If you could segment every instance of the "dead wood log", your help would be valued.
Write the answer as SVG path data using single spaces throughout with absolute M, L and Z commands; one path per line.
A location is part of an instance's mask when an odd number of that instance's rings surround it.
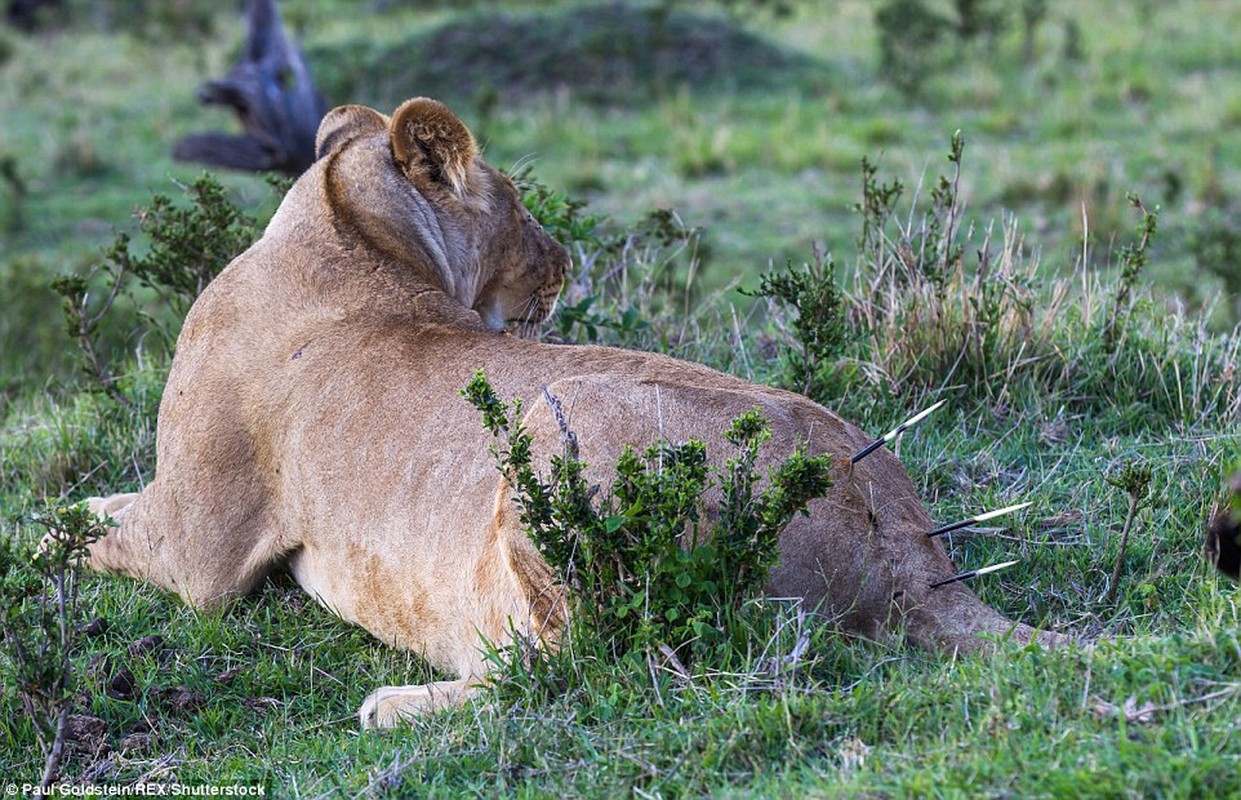
M 15 27 L 26 33 L 32 33 L 40 28 L 48 21 L 48 17 L 52 17 L 63 10 L 61 0 L 11 0 L 7 4 L 5 11 L 5 19 Z
M 176 143 L 173 154 L 176 159 L 241 170 L 259 171 L 276 170 L 292 176 L 298 175 L 313 163 L 315 134 L 326 109 L 298 46 L 286 35 L 274 0 L 248 0 L 246 8 L 247 41 L 240 60 L 224 78 L 207 82 L 199 91 L 199 101 L 207 105 L 221 105 L 232 109 L 245 130 L 241 135 L 214 132 L 191 134 Z

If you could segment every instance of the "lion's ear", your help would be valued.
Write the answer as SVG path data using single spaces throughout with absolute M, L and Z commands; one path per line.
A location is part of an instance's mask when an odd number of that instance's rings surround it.
M 465 194 L 474 162 L 479 154 L 474 138 L 464 123 L 443 104 L 430 98 L 421 97 L 406 101 L 393 114 L 390 128 L 393 153 L 396 160 L 408 174 L 411 168 L 421 167 L 430 170 L 432 177 L 448 184 L 457 194 Z
M 318 128 L 315 150 L 318 159 L 358 137 L 370 133 L 384 132 L 388 125 L 388 119 L 382 114 L 370 108 L 359 105 L 345 105 L 334 108 L 325 115 Z

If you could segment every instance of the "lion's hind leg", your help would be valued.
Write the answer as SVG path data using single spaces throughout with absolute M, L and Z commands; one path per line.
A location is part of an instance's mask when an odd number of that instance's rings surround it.
M 383 687 L 374 692 L 364 701 L 358 713 L 362 729 L 386 729 L 395 727 L 403 721 L 464 704 L 474 695 L 483 684 L 474 677 L 461 680 L 443 681 L 418 685 Z

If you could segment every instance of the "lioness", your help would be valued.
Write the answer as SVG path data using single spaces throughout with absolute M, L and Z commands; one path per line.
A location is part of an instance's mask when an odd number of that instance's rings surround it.
M 537 398 L 545 385 L 564 402 L 584 460 L 603 470 L 626 445 L 699 438 L 718 456 L 729 453 L 721 434 L 739 413 L 758 406 L 772 426 L 769 463 L 800 445 L 833 455 L 833 489 L 784 530 L 768 592 L 797 598 L 850 631 L 874 638 L 895 629 L 925 647 L 972 649 L 980 633 L 1012 631 L 1023 642 L 1035 634 L 984 605 L 959 583 L 932 590 L 930 584 L 955 572 L 939 541 L 925 535 L 933 526 L 898 458 L 883 450 L 850 467 L 848 455 L 870 441 L 861 431 L 808 399 L 663 356 L 608 348 L 546 345 L 504 334 L 507 324 L 540 321 L 550 315 L 570 257 L 528 214 L 512 182 L 483 161 L 467 127 L 439 102 L 421 98 L 407 101 L 390 116 L 352 105 L 329 112 L 317 136 L 317 162 L 291 189 L 260 241 L 230 264 L 194 303 L 181 333 L 159 413 L 157 476 L 142 492 L 92 501 L 119 526 L 91 548 L 91 566 L 156 582 L 197 606 L 213 606 L 252 590 L 281 561 L 317 601 L 386 642 L 415 651 L 460 679 L 421 686 L 380 688 L 359 711 L 364 726 L 391 726 L 403 716 L 463 701 L 485 675 L 479 637 L 500 642 L 514 630 L 552 640 L 565 623 L 548 567 L 519 526 L 509 490 L 496 470 L 478 414 L 458 394 L 480 367 L 503 397 Z M 559 450 L 559 425 L 542 402 L 529 402 L 526 419 L 542 459 Z

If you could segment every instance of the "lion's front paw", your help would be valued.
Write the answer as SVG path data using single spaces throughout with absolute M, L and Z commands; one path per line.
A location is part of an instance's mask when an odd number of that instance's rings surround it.
M 59 530 L 52 529 L 47 531 L 40 540 L 35 552 L 36 557 L 41 556 L 47 553 L 62 535 Z
M 93 497 L 87 498 L 86 503 L 91 514 L 103 520 L 118 524 L 124 515 L 139 497 L 139 493 L 121 493 L 103 497 Z
M 459 680 L 408 686 L 384 687 L 371 694 L 363 703 L 358 713 L 362 729 L 386 729 L 395 727 L 403 721 L 463 704 L 476 692 L 478 684 L 470 680 Z

